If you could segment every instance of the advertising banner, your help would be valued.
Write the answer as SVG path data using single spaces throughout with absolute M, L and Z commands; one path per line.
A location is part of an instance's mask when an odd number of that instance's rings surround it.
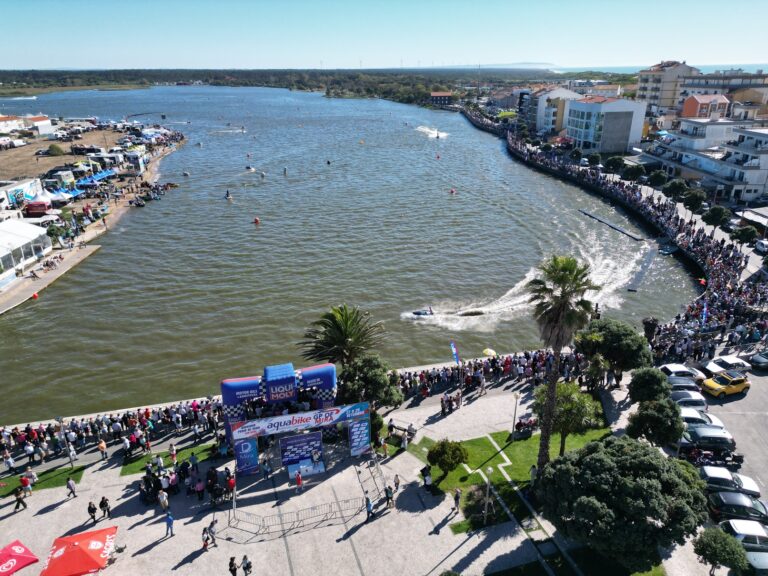
M 280 439 L 281 461 L 287 469 L 289 477 L 294 478 L 298 470 L 304 477 L 325 472 L 325 467 L 322 455 L 322 433 L 316 432 L 287 437 Z
M 234 448 L 236 460 L 236 469 L 239 474 L 246 475 L 257 474 L 259 470 L 258 438 L 244 438 L 235 440 Z
M 232 423 L 232 431 L 234 439 L 251 438 L 266 435 L 304 430 L 326 426 L 361 418 L 368 419 L 370 411 L 368 402 L 356 403 L 358 404 L 338 406 L 326 409 L 278 416 L 236 423 Z
M 370 418 L 363 418 L 349 422 L 349 430 L 350 452 L 352 456 L 357 456 L 366 453 L 371 449 L 370 442 Z
M 266 390 L 265 389 L 267 403 L 274 403 L 288 401 L 295 401 L 297 398 L 298 387 L 295 378 L 276 381 L 266 381 L 264 382 Z

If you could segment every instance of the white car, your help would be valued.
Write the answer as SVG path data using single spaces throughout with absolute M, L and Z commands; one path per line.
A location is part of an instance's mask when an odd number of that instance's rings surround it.
M 689 391 L 674 391 L 670 393 L 670 398 L 681 407 L 691 407 L 707 411 L 708 407 L 707 401 L 701 393 Z
M 720 523 L 719 525 L 722 530 L 736 538 L 743 546 L 747 555 L 747 558 L 752 568 L 759 574 L 765 574 L 768 569 L 768 531 L 760 522 L 752 520 L 728 520 Z
M 720 428 L 725 428 L 724 424 L 720 419 L 715 416 L 692 407 L 681 407 L 680 411 L 682 419 L 687 428 L 690 428 L 698 426 L 710 426 Z
M 672 363 L 661 366 L 659 369 L 668 376 L 674 376 L 692 378 L 698 382 L 702 382 L 706 377 L 704 373 L 694 368 L 686 366 L 682 364 L 676 364 Z
M 710 491 L 725 491 L 736 492 L 759 498 L 761 494 L 760 489 L 755 480 L 747 476 L 731 472 L 726 467 L 710 466 L 703 466 L 700 470 L 700 476 L 707 485 L 706 489 Z
M 714 376 L 728 370 L 734 370 L 742 372 L 752 367 L 749 363 L 741 359 L 734 355 L 726 355 L 715 358 L 704 366 L 705 370 Z

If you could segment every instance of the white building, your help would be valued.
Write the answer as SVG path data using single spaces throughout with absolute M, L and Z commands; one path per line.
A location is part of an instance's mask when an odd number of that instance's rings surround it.
M 579 100 L 571 100 L 567 102 L 566 123 L 566 133 L 576 146 L 584 151 L 607 153 L 614 152 L 624 152 L 641 143 L 646 107 L 646 103 L 622 99 L 589 96 Z
M 15 130 L 24 130 L 24 125 L 23 121 L 20 117 L 14 116 L 6 116 L 0 115 L 0 133 L 9 133 Z
M 565 113 L 565 101 L 582 98 L 583 96 L 573 91 L 559 87 L 548 87 L 534 91 L 528 95 L 524 94 L 520 100 L 520 116 L 527 124 L 530 131 L 537 134 L 549 134 L 559 132 L 563 128 Z
M 42 115 L 38 116 L 26 116 L 22 118 L 24 124 L 27 129 L 37 131 L 39 135 L 46 135 L 53 134 L 55 130 L 49 117 Z
M 0 223 L 0 291 L 6 288 L 17 279 L 17 271 L 22 271 L 28 266 L 37 262 L 39 258 L 43 257 L 52 251 L 52 243 L 45 229 L 16 219 L 8 219 Z

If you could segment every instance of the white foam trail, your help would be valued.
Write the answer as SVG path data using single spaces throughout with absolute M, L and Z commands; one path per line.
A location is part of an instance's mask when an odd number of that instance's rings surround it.
M 9 98 L 12 100 L 36 100 L 37 98 L 37 96 L 21 96 L 19 97 L 15 97 Z
M 432 128 L 425 126 L 420 126 L 414 129 L 421 133 L 426 134 L 430 138 L 445 138 L 449 136 L 449 133 L 445 132 L 441 132 L 436 128 Z
M 238 133 L 247 133 L 247 130 L 239 129 L 224 129 L 222 130 L 216 130 L 209 133 L 212 134 L 219 134 Z

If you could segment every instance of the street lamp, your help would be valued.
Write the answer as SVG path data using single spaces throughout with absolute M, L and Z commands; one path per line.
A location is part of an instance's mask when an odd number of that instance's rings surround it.
M 516 417 L 520 395 L 519 392 L 514 392 L 513 395 L 515 402 L 514 406 L 513 427 L 511 434 L 512 438 L 513 443 L 515 439 L 515 437 L 517 417 Z
M 488 524 L 487 523 L 488 508 L 490 501 L 490 477 L 493 471 L 493 468 L 489 466 L 487 469 L 485 502 L 484 511 L 484 525 Z

